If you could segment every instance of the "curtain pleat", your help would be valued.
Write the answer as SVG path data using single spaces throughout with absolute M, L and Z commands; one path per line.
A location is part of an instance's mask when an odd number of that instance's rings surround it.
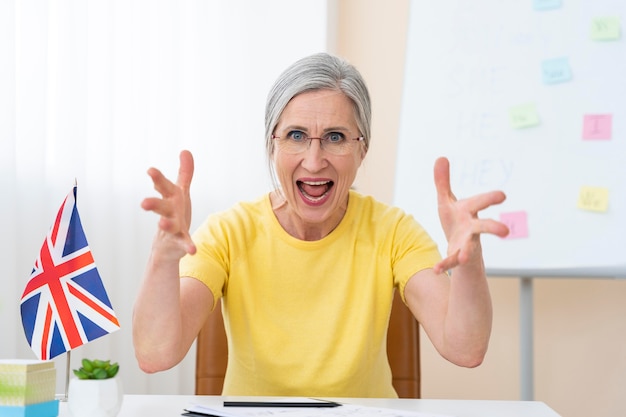
M 133 355 L 131 322 L 132 308 L 156 228 L 157 217 L 140 209 L 140 200 L 155 194 L 145 170 L 154 165 L 175 180 L 180 149 L 191 149 L 197 162 L 192 191 L 194 216 L 192 228 L 197 227 L 208 213 L 221 210 L 242 199 L 252 199 L 270 190 L 271 182 L 265 161 L 263 130 L 264 101 L 270 85 L 287 64 L 307 54 L 327 49 L 327 2 L 315 0 L 198 0 L 194 1 L 136 0 L 97 1 L 93 0 L 8 0 L 0 2 L 0 216 L 1 222 L 0 245 L 0 358 L 35 358 L 23 334 L 19 312 L 20 298 L 43 240 L 62 201 L 76 180 L 78 187 L 77 203 L 83 226 L 102 279 L 121 324 L 120 330 L 71 351 L 71 368 L 76 368 L 83 357 L 110 359 L 119 362 L 126 393 L 193 394 L 194 384 L 195 347 L 177 368 L 149 376 L 140 371 Z M 66 354 L 56 358 L 57 392 L 64 392 Z

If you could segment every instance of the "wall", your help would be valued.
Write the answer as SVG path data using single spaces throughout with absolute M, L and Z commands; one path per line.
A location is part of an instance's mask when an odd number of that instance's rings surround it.
M 546 403 L 562 415 L 570 417 L 602 416 L 613 417 L 626 415 L 626 333 L 626 281 L 579 279 L 535 279 L 534 286 L 535 399 Z M 371 148 L 356 183 L 357 188 L 386 202 L 393 202 L 395 163 L 409 6 L 410 0 L 381 1 L 377 0 L 338 0 L 336 52 L 347 58 L 361 70 L 368 83 L 373 101 L 373 136 Z M 494 307 L 494 324 L 489 352 L 483 365 L 474 369 L 457 368 L 439 357 L 425 336 L 422 340 L 422 397 L 427 398 L 451 398 L 516 400 L 520 398 L 519 301 L 519 283 L 516 279 L 489 277 Z

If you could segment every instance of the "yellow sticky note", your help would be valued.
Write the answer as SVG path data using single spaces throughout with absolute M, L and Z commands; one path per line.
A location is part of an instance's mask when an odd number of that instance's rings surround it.
M 610 17 L 599 17 L 592 20 L 591 29 L 591 39 L 595 41 L 609 41 L 616 40 L 620 38 L 620 22 L 619 17 L 612 16 Z
M 609 194 L 608 188 L 600 187 L 582 186 L 579 191 L 578 208 L 589 211 L 606 212 L 608 208 Z
M 539 118 L 534 104 L 525 104 L 512 107 L 509 111 L 509 117 L 512 128 L 517 129 L 531 127 L 535 126 L 539 124 Z

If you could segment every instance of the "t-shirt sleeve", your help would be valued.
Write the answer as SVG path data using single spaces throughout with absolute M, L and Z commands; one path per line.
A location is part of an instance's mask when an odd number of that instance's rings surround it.
M 404 288 L 410 278 L 416 273 L 425 269 L 431 268 L 442 259 L 441 255 L 435 242 L 419 223 L 411 215 L 405 214 L 400 219 L 395 230 L 394 243 L 394 260 L 393 264 L 394 280 L 394 284 L 399 290 L 403 300 L 406 302 L 404 298 Z
M 228 277 L 229 265 L 229 254 L 228 235 L 220 221 L 219 215 L 211 215 L 207 219 L 192 235 L 192 239 L 196 245 L 198 251 L 193 255 L 186 254 L 181 260 L 179 264 L 179 273 L 180 277 L 189 277 L 197 279 L 206 285 L 213 294 L 215 302 L 223 296 Z

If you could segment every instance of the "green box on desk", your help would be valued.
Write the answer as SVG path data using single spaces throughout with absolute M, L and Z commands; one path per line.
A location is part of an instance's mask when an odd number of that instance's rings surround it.
M 51 401 L 41 402 L 39 403 L 21 406 L 0 406 L 0 416 L 5 417 L 57 417 L 59 410 L 59 400 L 53 400 Z
M 39 403 L 49 402 L 55 400 L 56 376 L 56 371 L 54 367 L 54 362 L 50 361 L 21 360 L 13 359 L 4 359 L 0 361 L 0 406 L 26 406 Z M 5 416 L 1 412 L 0 415 Z

